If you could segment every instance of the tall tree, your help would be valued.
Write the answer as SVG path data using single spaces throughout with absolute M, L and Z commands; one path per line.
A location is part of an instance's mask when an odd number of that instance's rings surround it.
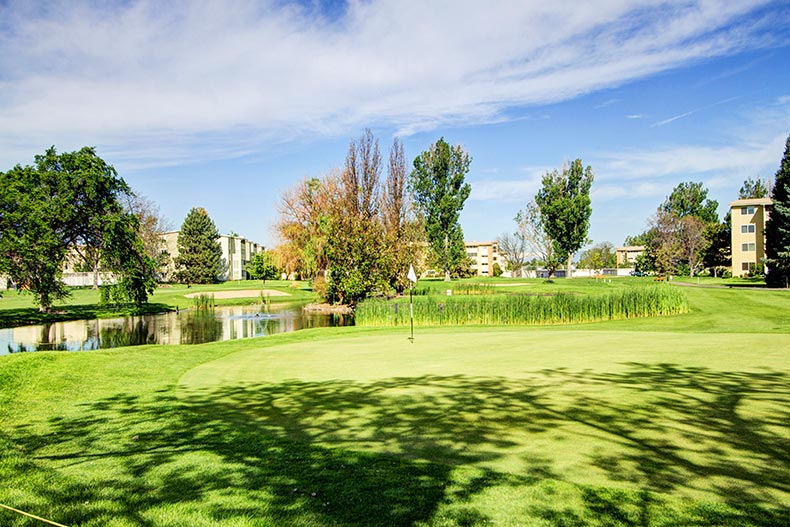
M 671 213 L 681 218 L 688 216 L 694 216 L 706 223 L 714 223 L 719 221 L 717 210 L 718 208 L 718 202 L 707 198 L 708 190 L 701 182 L 684 182 L 677 185 L 661 206 L 660 210 Z
M 121 202 L 132 193 L 113 167 L 97 156 L 94 148 L 85 147 L 78 151 L 58 154 L 53 146 L 43 154 L 35 156 L 35 166 L 22 167 L 18 165 L 8 172 L 0 175 L 0 268 L 9 274 L 15 282 L 33 292 L 42 311 L 49 311 L 53 301 L 68 296 L 68 291 L 60 280 L 64 261 L 70 250 L 80 252 L 97 267 L 101 258 L 110 271 L 120 273 L 120 285 L 114 289 L 126 299 L 144 303 L 153 289 L 152 262 L 137 252 L 141 250 L 136 218 L 124 211 Z
M 561 173 L 556 170 L 546 173 L 542 179 L 542 187 L 534 199 L 540 208 L 546 232 L 567 259 L 567 276 L 571 277 L 571 262 L 573 254 L 586 243 L 590 217 L 592 212 L 590 194 L 590 190 L 594 177 L 590 166 L 584 168 L 580 159 L 576 159 L 568 166 L 564 166 Z
M 787 137 L 785 152 L 776 173 L 771 198 L 773 202 L 771 213 L 765 227 L 766 245 L 765 249 L 768 271 L 766 277 L 766 283 L 772 287 L 790 287 L 790 136 Z
M 742 186 L 739 191 L 739 199 L 752 199 L 767 198 L 771 193 L 771 185 L 769 181 L 765 181 L 758 177 L 753 179 L 751 177 L 744 181 Z
M 416 213 L 407 186 L 408 170 L 402 142 L 395 138 L 390 149 L 387 175 L 382 191 L 380 209 L 385 241 L 385 265 L 389 284 L 399 294 L 409 286 L 407 271 L 412 264 L 417 270 L 421 266 L 422 258 L 421 246 L 418 242 L 422 239 L 420 218 Z
M 459 221 L 460 213 L 471 191 L 471 186 L 465 182 L 465 177 L 469 170 L 472 158 L 459 146 L 452 146 L 441 138 L 427 150 L 421 153 L 414 161 L 410 179 L 410 185 L 417 203 L 425 218 L 426 236 L 433 250 L 438 255 L 446 281 L 450 281 L 450 271 L 461 262 L 464 256 L 464 244 L 463 235 Z
M 519 231 L 512 233 L 502 233 L 497 240 L 500 254 L 504 260 L 505 268 L 514 277 L 521 277 L 527 260 L 528 246 L 526 240 L 521 232 Z
M 344 304 L 354 304 L 362 300 L 372 291 L 382 287 L 386 281 L 383 228 L 377 214 L 380 201 L 380 191 L 381 157 L 377 141 L 367 129 L 359 139 L 350 143 L 336 198 L 333 202 L 327 244 L 327 258 L 328 262 L 327 291 L 329 301 Z
M 176 279 L 187 284 L 201 284 L 216 283 L 222 271 L 222 253 L 219 241 L 219 234 L 217 228 L 205 209 L 200 207 L 195 207 L 190 210 L 181 227 L 177 242 L 179 254 L 175 259 L 176 273 Z
M 126 202 L 126 210 L 137 218 L 139 226 L 138 231 L 146 253 L 156 264 L 157 274 L 168 264 L 169 255 L 165 252 L 166 246 L 162 234 L 173 229 L 172 223 L 162 215 L 157 204 L 145 196 L 134 194 Z
M 278 206 L 279 218 L 276 228 L 282 243 L 275 249 L 280 264 L 288 275 L 297 273 L 308 278 L 314 278 L 324 274 L 328 266 L 327 253 L 332 205 L 335 200 L 339 185 L 340 175 L 336 173 L 331 173 L 320 179 L 316 178 L 302 180 L 293 187 L 285 191 Z
M 545 267 L 550 277 L 554 275 L 556 271 L 561 265 L 560 251 L 552 238 L 547 234 L 541 210 L 533 198 L 523 210 L 519 211 L 515 218 L 518 228 L 518 234 L 525 241 L 530 256 Z

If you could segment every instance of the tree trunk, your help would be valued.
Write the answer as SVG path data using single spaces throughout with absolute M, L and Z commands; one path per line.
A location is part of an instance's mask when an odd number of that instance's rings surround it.
M 99 271 L 99 266 L 98 262 L 96 262 L 93 267 L 93 284 L 92 289 L 96 290 L 98 289 Z
M 572 258 L 573 254 L 569 252 L 567 263 L 566 274 L 566 278 L 571 278 L 572 274 Z
M 445 277 L 444 281 L 449 282 L 451 281 L 450 272 L 450 268 L 449 270 L 450 265 L 449 246 L 449 239 L 448 234 L 445 234 L 444 247 L 444 257 Z

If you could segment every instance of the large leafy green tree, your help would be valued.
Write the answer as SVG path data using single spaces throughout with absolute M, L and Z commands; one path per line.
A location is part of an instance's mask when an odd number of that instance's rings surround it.
M 85 147 L 78 151 L 58 154 L 52 146 L 42 155 L 35 156 L 35 166 L 17 166 L 5 173 L 0 173 L 0 268 L 22 287 L 34 293 L 41 311 L 49 311 L 54 301 L 68 296 L 68 290 L 61 280 L 63 264 L 70 251 L 76 251 L 84 256 L 90 254 L 91 265 L 96 266 L 101 262 L 105 268 L 119 273 L 119 283 L 112 287 L 114 298 L 142 303 L 153 290 L 153 263 L 146 255 L 139 236 L 137 218 L 123 209 L 122 202 L 133 193 L 113 167 L 97 156 L 94 148 Z
M 772 287 L 790 287 L 790 136 L 788 136 L 785 151 L 776 175 L 771 196 L 773 207 L 765 226 L 766 246 L 766 262 L 768 269 L 765 282 Z
M 416 202 L 425 217 L 426 236 L 441 265 L 445 275 L 445 280 L 450 281 L 450 271 L 459 264 L 464 257 L 464 243 L 462 230 L 459 221 L 460 213 L 471 191 L 471 186 L 465 182 L 465 177 L 469 170 L 472 158 L 459 146 L 452 146 L 441 138 L 427 150 L 421 153 L 414 161 L 410 179 L 410 184 Z
M 705 223 L 713 223 L 718 222 L 718 202 L 707 198 L 708 190 L 701 182 L 684 182 L 677 185 L 661 206 L 660 210 L 671 213 L 679 218 L 683 218 L 689 216 L 693 216 Z
M 583 167 L 581 159 L 576 159 L 568 166 L 564 166 L 561 173 L 556 170 L 546 173 L 542 179 L 542 187 L 536 195 L 535 200 L 540 209 L 546 233 L 554 242 L 563 256 L 567 257 L 567 276 L 571 277 L 571 262 L 573 254 L 586 243 L 590 217 L 592 212 L 590 194 L 590 189 L 594 178 L 591 166 Z
M 205 284 L 217 282 L 222 270 L 222 253 L 219 241 L 219 233 L 213 221 L 206 210 L 200 207 L 195 207 L 190 210 L 181 227 L 177 242 L 179 253 L 175 259 L 176 273 L 176 279 L 185 283 Z

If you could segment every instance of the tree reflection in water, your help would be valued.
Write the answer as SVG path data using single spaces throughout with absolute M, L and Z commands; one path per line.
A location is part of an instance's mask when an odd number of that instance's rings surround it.
M 256 337 L 310 328 L 353 325 L 352 317 L 314 313 L 303 313 L 300 305 L 290 305 L 261 314 L 257 306 L 220 307 L 207 311 L 194 311 L 190 310 L 152 315 L 107 319 L 73 321 L 6 329 L 0 329 L 0 353 L 10 353 L 51 350 L 73 351 L 102 349 L 149 344 L 193 344 Z

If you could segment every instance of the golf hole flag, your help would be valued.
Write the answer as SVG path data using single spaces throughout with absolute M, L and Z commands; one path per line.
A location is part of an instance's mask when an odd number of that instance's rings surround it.
M 415 284 L 416 284 L 417 280 L 417 278 L 413 265 L 410 264 L 410 266 L 409 271 L 407 276 L 408 280 Z

